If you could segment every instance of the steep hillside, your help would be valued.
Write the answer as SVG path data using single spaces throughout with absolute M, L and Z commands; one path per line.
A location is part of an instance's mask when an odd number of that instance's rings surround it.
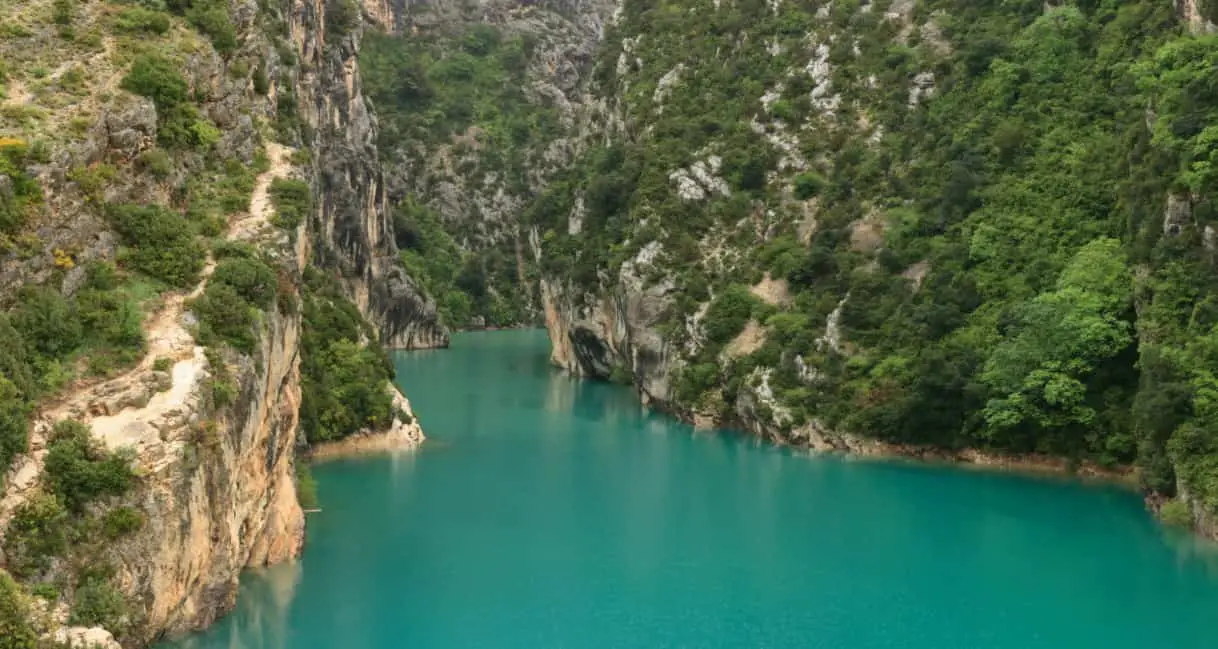
M 538 235 L 547 325 L 555 342 L 555 362 L 580 374 L 633 382 L 646 400 L 698 423 L 738 426 L 776 441 L 858 451 L 979 457 L 969 449 L 1103 470 L 1135 465 L 1154 506 L 1175 495 L 1163 513 L 1218 535 L 1218 422 L 1212 398 L 1218 347 L 1214 149 L 1217 45 L 1208 8 L 1160 1 L 1063 4 L 960 2 L 629 1 L 606 35 L 591 87 L 624 127 L 587 151 L 521 217 Z
M 433 307 L 399 268 L 375 150 L 375 124 L 365 108 L 354 58 L 363 24 L 351 3 L 229 3 L 200 0 L 131 3 L 37 0 L 0 7 L 0 380 L 0 645 L 25 648 L 50 643 L 143 646 L 167 633 L 205 626 L 231 607 L 241 569 L 293 557 L 302 547 L 304 520 L 298 498 L 311 496 L 296 454 L 309 444 L 377 432 L 409 446 L 422 438 L 407 402 L 389 384 L 393 371 L 381 348 L 446 345 Z
M 583 138 L 596 131 L 596 99 L 586 94 L 586 81 L 614 3 L 608 1 L 527 3 L 497 0 L 487 2 L 368 5 L 370 13 L 380 20 L 383 33 L 367 36 L 358 57 L 380 125 L 379 152 L 385 164 L 389 199 L 394 205 L 395 232 L 402 266 L 435 297 L 445 323 L 456 328 L 509 325 L 538 322 L 537 266 L 519 217 L 528 201 L 557 173 L 571 164 L 582 147 Z

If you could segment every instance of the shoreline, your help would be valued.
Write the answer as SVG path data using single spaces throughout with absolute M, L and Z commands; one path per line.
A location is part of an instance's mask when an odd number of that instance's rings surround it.
M 845 448 L 835 446 L 818 448 L 808 444 L 794 445 L 816 453 L 840 454 L 858 458 L 882 461 L 903 461 L 934 466 L 949 466 L 981 471 L 1012 473 L 1036 477 L 1054 477 L 1115 484 L 1137 490 L 1139 474 L 1135 467 L 1124 465 L 1105 467 L 1089 460 L 1074 465 L 1068 458 L 1037 453 L 1011 454 L 974 448 L 952 449 L 931 446 L 895 444 L 852 435 Z
M 341 439 L 320 442 L 309 446 L 304 454 L 311 462 L 323 462 L 327 460 L 377 453 L 414 451 L 425 441 L 426 437 L 408 400 L 394 384 L 390 383 L 386 388 L 390 392 L 396 414 L 388 428 L 380 432 L 366 429 Z
M 898 462 L 931 467 L 948 467 L 971 471 L 1014 474 L 1033 478 L 1074 480 L 1096 484 L 1109 484 L 1135 491 L 1139 491 L 1138 470 L 1131 466 L 1104 467 L 1089 461 L 1073 467 L 1065 458 L 1040 454 L 1015 455 L 991 452 L 973 448 L 951 450 L 932 447 L 908 447 L 880 442 L 876 451 L 859 452 L 852 450 L 820 450 L 807 446 L 796 446 L 815 454 L 836 454 L 861 460 L 883 462 Z
M 1131 465 L 1103 466 L 1093 461 L 1086 460 L 1076 463 L 1067 458 L 1040 453 L 1015 454 L 969 447 L 957 449 L 927 445 L 891 443 L 854 434 L 826 431 L 815 425 L 807 425 L 784 434 L 758 427 L 751 427 L 744 421 L 706 421 L 694 413 L 688 413 L 671 407 L 666 403 L 650 399 L 635 387 L 635 392 L 643 406 L 664 414 L 690 426 L 698 433 L 718 431 L 728 434 L 754 438 L 773 445 L 806 451 L 811 454 L 836 455 L 856 459 L 876 461 L 894 461 L 953 467 L 972 470 L 1011 473 L 1028 476 L 1073 479 L 1091 483 L 1109 483 L 1140 492 L 1139 470 Z
M 303 456 L 311 462 L 318 463 L 345 458 L 384 453 L 413 452 L 423 445 L 424 439 L 400 435 L 395 435 L 391 432 L 382 433 L 358 433 L 342 439 L 317 443 L 309 446 Z

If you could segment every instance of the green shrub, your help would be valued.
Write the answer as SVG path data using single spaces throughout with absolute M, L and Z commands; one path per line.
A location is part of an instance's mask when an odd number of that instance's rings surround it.
M 67 511 L 58 499 L 48 494 L 36 493 L 19 506 L 15 512 L 4 537 L 4 549 L 7 570 L 19 578 L 29 578 L 42 573 L 50 567 L 52 559 L 66 551 L 68 544 L 68 529 L 70 521 Z
M 206 344 L 212 344 L 223 341 L 239 351 L 246 353 L 253 353 L 257 341 L 255 327 L 257 320 L 254 307 L 231 285 L 223 282 L 209 282 L 202 295 L 194 301 L 191 308 L 199 320 L 199 339 Z
M 228 3 L 224 0 L 196 0 L 195 4 L 186 13 L 186 19 L 202 33 L 209 37 L 216 51 L 223 56 L 228 56 L 236 50 L 238 45 L 237 35 L 229 14 Z
M 216 242 L 213 247 L 213 255 L 215 259 L 220 260 L 231 258 L 242 259 L 256 259 L 258 256 L 258 250 L 251 244 L 244 242 L 223 240 Z
M 311 189 L 306 182 L 294 179 L 275 178 L 272 182 L 270 188 L 270 195 L 277 212 L 273 220 L 273 224 L 286 229 L 295 229 L 312 208 L 312 196 Z
M 93 439 L 89 427 L 73 420 L 62 420 L 54 425 L 45 458 L 42 479 L 46 490 L 60 498 L 69 511 L 80 514 L 89 503 L 105 497 L 118 496 L 127 492 L 134 483 L 135 475 L 130 466 L 130 457 L 126 454 L 107 451 L 101 444 Z
M 361 17 L 359 4 L 354 0 L 325 0 L 325 26 L 328 38 L 341 39 L 359 25 Z
M 162 146 L 174 149 L 188 149 L 198 147 L 209 148 L 218 138 L 218 130 L 209 122 L 201 117 L 194 105 L 182 103 L 163 110 L 158 107 L 158 143 Z
M 117 363 L 125 365 L 138 360 L 147 345 L 142 327 L 143 314 L 137 302 L 121 291 L 86 288 L 78 292 L 75 303 L 78 317 L 85 334 L 86 346 L 93 351 L 106 350 L 113 354 Z
M 4 475 L 17 455 L 25 452 L 28 444 L 28 418 L 30 407 L 24 396 L 14 383 L 0 373 L 0 476 Z M 0 480 L 0 487 L 4 486 Z
M 169 15 L 160 11 L 155 11 L 142 7 L 127 7 L 120 11 L 116 17 L 115 25 L 120 31 L 135 32 L 142 32 L 161 35 L 167 33 L 172 25 Z
M 825 184 L 825 179 L 815 172 L 805 172 L 796 176 L 794 180 L 794 197 L 800 200 L 806 200 L 819 195 Z
M 305 509 L 314 509 L 318 508 L 319 504 L 317 493 L 317 483 L 307 464 L 298 461 L 296 468 L 296 488 L 298 501 L 301 507 Z
M 31 348 L 42 356 L 55 359 L 64 357 L 79 347 L 83 341 L 83 330 L 74 306 L 57 291 L 41 286 L 34 286 L 22 291 L 18 303 L 11 316 L 12 325 Z
M 11 184 L 11 192 L 0 192 L 0 234 L 16 232 L 26 220 L 29 209 L 32 205 L 41 202 L 42 196 L 41 188 L 35 176 L 26 169 L 30 162 L 35 162 L 35 148 L 23 141 L 0 138 L 0 175 L 7 176 Z
M 57 584 L 48 582 L 37 582 L 29 586 L 30 593 L 35 596 L 45 600 L 50 603 L 54 603 L 58 601 L 61 595 L 60 587 Z
M 1186 502 L 1178 500 L 1171 500 L 1164 503 L 1161 507 L 1159 513 L 1160 518 L 1165 525 L 1187 529 L 1191 529 L 1194 524 L 1194 519 L 1192 511 L 1190 507 Z
M 152 99 L 157 109 L 158 127 L 158 141 L 164 146 L 175 148 L 186 148 L 196 146 L 209 146 L 219 138 L 219 133 L 215 126 L 201 117 L 195 107 L 189 103 L 189 85 L 179 71 L 179 65 L 158 53 L 140 54 L 134 61 L 130 70 L 121 81 L 122 88 L 136 94 Z
M 210 281 L 228 284 L 245 300 L 253 306 L 264 309 L 270 305 L 276 293 L 277 279 L 273 270 L 264 263 L 254 258 L 227 258 L 218 264 Z
M 89 166 L 77 166 L 69 170 L 67 178 L 76 183 L 82 194 L 89 200 L 93 202 L 101 202 L 105 189 L 117 174 L 117 170 L 113 165 L 102 163 Z
M 0 375 L 10 381 L 18 394 L 28 399 L 32 398 L 38 394 L 37 359 L 16 329 L 12 325 L 8 314 L 0 313 L 0 340 L 16 341 L 16 343 L 0 347 Z
M 213 379 L 211 386 L 212 400 L 215 408 L 220 409 L 232 404 L 236 399 L 238 388 L 237 384 L 232 379 Z
M 56 25 L 67 26 L 72 23 L 75 11 L 74 0 L 54 0 L 52 7 L 52 20 Z
M 179 66 L 158 53 L 140 54 L 133 63 L 130 71 L 125 75 L 120 84 L 122 88 L 136 94 L 152 99 L 158 110 L 158 117 L 164 119 L 161 114 L 188 100 L 188 84 L 178 70 Z
M 301 423 L 307 439 L 312 442 L 343 438 L 364 428 L 382 429 L 392 423 L 393 411 L 392 399 L 386 389 L 392 376 L 392 365 L 382 349 L 375 342 L 375 331 L 363 319 L 355 305 L 343 297 L 341 291 L 334 283 L 318 273 L 310 271 L 306 274 L 301 341 L 302 402 Z M 364 339 L 373 341 L 366 347 L 355 342 Z
M 69 621 L 72 625 L 87 626 L 99 626 L 114 631 L 121 631 L 126 625 L 127 605 L 121 594 L 105 579 L 94 576 L 84 580 L 77 586 L 71 610 Z
M 166 357 L 159 357 L 154 360 L 152 367 L 154 371 L 163 372 L 168 372 L 172 370 L 174 364 L 173 359 Z
M 151 149 L 142 153 L 139 158 L 139 165 L 141 169 L 149 173 L 155 177 L 163 180 L 167 178 L 172 174 L 174 167 L 173 161 L 169 154 L 163 150 L 159 149 Z
M 260 64 L 255 70 L 252 79 L 253 88 L 256 94 L 264 97 L 269 92 L 270 84 L 264 64 Z
M 74 64 L 58 76 L 57 84 L 63 91 L 76 96 L 85 96 L 88 92 L 88 84 L 84 67 L 78 64 Z
M 124 258 L 137 270 L 177 287 L 188 287 L 196 282 L 205 261 L 205 251 L 195 235 L 190 223 L 180 215 L 155 205 L 142 206 L 130 204 L 109 204 L 106 208 L 106 215 L 132 250 Z
M 316 362 L 324 370 L 327 387 L 322 394 L 313 394 L 317 409 L 326 414 L 317 418 L 318 424 L 313 441 L 340 439 L 363 429 L 384 430 L 392 423 L 393 413 L 392 396 L 387 392 L 388 376 L 377 353 L 350 340 L 338 340 L 322 350 Z
M 727 343 L 743 329 L 759 302 L 757 298 L 749 292 L 747 288 L 740 286 L 733 286 L 725 290 L 711 302 L 702 321 L 702 326 L 708 341 L 718 345 Z
M 500 32 L 493 26 L 486 24 L 475 24 L 461 38 L 461 47 L 467 52 L 476 56 L 486 56 L 492 53 L 499 45 L 502 39 Z
M 614 364 L 610 372 L 608 380 L 613 383 L 623 385 L 629 385 L 633 383 L 633 375 L 631 371 L 626 365 L 620 364 Z
M 108 511 L 103 518 L 103 532 L 108 539 L 115 540 L 132 534 L 140 529 L 144 523 L 144 519 L 140 512 L 131 507 L 124 506 Z
M 35 649 L 39 646 L 38 637 L 29 623 L 29 611 L 20 588 L 8 573 L 0 571 L 0 649 Z
M 716 384 L 720 376 L 720 367 L 715 363 L 711 362 L 690 365 L 684 368 L 675 381 L 675 394 L 684 403 L 695 403 L 700 396 Z
M 240 80 L 246 77 L 249 73 L 249 63 L 244 60 L 233 60 L 229 66 L 229 76 L 235 80 Z

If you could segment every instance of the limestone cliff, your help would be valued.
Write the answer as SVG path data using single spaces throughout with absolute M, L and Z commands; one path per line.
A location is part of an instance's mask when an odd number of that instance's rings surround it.
M 400 210 L 399 242 L 408 254 L 453 256 L 452 270 L 421 263 L 412 271 L 440 303 L 443 316 L 455 327 L 511 326 L 539 320 L 535 259 L 526 253 L 528 233 L 520 218 L 529 201 L 574 162 L 600 113 L 600 103 L 586 91 L 596 52 L 616 3 L 601 0 L 536 3 L 511 0 L 412 2 L 364 2 L 365 11 L 382 29 L 360 60 L 377 84 L 368 91 L 383 126 L 379 143 L 390 203 L 409 206 Z M 431 224 L 412 215 L 410 210 L 426 210 L 436 218 L 454 247 L 442 253 L 426 246 Z M 449 65 L 472 66 L 471 78 L 443 78 Z
M 337 270 L 360 309 L 380 328 L 382 342 L 389 347 L 407 349 L 448 346 L 448 334 L 438 321 L 434 303 L 398 265 L 388 201 L 376 145 L 376 121 L 363 97 L 360 71 L 356 60 L 362 34 L 362 21 L 343 32 L 325 28 L 325 2 L 294 2 L 291 7 L 291 31 L 302 60 L 310 64 L 299 73 L 297 85 L 303 117 L 312 128 L 315 187 L 320 199 L 314 234 L 316 243 L 314 253 L 317 263 Z
M 131 490 L 72 513 L 70 541 L 49 544 L 20 572 L 28 588 L 56 584 L 50 605 L 30 604 L 37 633 L 76 644 L 143 646 L 165 635 L 205 627 L 233 607 L 240 571 L 294 558 L 303 546 L 304 518 L 296 495 L 297 455 L 308 443 L 300 432 L 301 276 L 309 266 L 336 277 L 386 345 L 403 348 L 444 346 L 448 340 L 431 304 L 398 268 L 375 149 L 376 122 L 365 108 L 354 58 L 361 25 L 328 26 L 325 2 L 235 3 L 226 11 L 233 33 L 202 34 L 180 16 L 91 2 L 48 24 L 52 2 L 38 2 L 0 8 L 0 20 L 13 27 L 14 40 L 3 43 L 0 150 L 0 325 L 9 337 L 0 364 L 0 390 L 6 415 L 33 411 L 30 431 L 2 429 L 3 446 L 18 432 L 21 446 L 4 462 L 0 494 L 0 567 L 13 572 L 33 548 L 10 526 L 48 498 L 47 455 L 57 422 L 85 423 L 100 447 L 129 456 L 136 476 Z M 79 622 L 76 607 L 85 578 L 121 598 L 104 622 Z M 384 437 L 400 449 L 419 444 L 423 434 L 405 398 L 393 390 L 394 419 Z M 100 535 L 101 520 L 116 510 L 125 515 L 122 530 Z M 62 515 L 45 529 L 64 536 Z M 58 62 L 50 76 L 40 67 L 50 55 Z M 59 347 L 31 342 L 44 331 Z M 162 77 L 132 81 L 151 68 Z
M 1205 3 L 1133 3 L 1099 10 L 1070 6 L 1004 7 L 932 0 L 848 3 L 683 1 L 675 3 L 624 2 L 610 22 L 582 105 L 603 107 L 585 149 L 566 177 L 523 210 L 530 249 L 540 269 L 540 297 L 556 364 L 576 374 L 632 382 L 646 401 L 700 425 L 736 427 L 770 440 L 824 449 L 1126 475 L 1132 464 L 1145 491 L 1187 499 L 1200 529 L 1212 533 L 1214 439 L 1204 392 L 1214 333 L 1170 295 L 1214 295 L 1213 185 L 1199 168 L 1151 165 L 1150 158 L 1187 167 L 1193 132 L 1175 131 L 1191 98 L 1182 69 L 1212 55 L 1211 27 Z M 1094 314 L 1112 333 L 1110 349 L 1038 350 L 1034 341 L 1071 339 L 1069 317 L 1036 310 L 1072 292 L 1085 274 L 1103 272 L 1111 263 L 1110 308 Z M 1107 117 L 1128 139 L 1118 141 L 1079 130 L 1099 117 L 1088 97 L 1129 103 L 1126 117 Z M 1057 154 L 1071 147 L 1112 147 L 1089 165 L 1068 168 Z M 1045 382 L 1050 373 L 1074 386 L 1071 407 Z M 1114 189 L 1084 207 L 1075 199 L 1101 186 Z M 1057 107 L 1051 121 L 1035 111 L 1051 102 Z M 1067 77 L 1082 84 L 1061 92 Z M 1118 12 L 1128 24 L 1107 23 Z

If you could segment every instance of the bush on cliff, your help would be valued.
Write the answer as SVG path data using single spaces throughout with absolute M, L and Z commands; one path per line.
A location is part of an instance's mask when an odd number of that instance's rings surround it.
M 131 468 L 131 458 L 128 454 L 108 451 L 97 441 L 93 439 L 90 428 L 82 423 L 70 420 L 64 420 L 56 423 L 53 428 L 44 463 L 43 482 L 48 492 L 60 498 L 71 513 L 80 514 L 88 504 L 103 498 L 122 495 L 128 491 L 134 482 L 135 475 Z
M 37 649 L 38 639 L 28 620 L 29 612 L 25 597 L 20 588 L 8 573 L 0 570 L 0 649 Z
M 139 54 L 119 85 L 125 90 L 151 99 L 156 107 L 158 128 L 157 135 L 159 143 L 168 148 L 183 148 L 200 147 L 206 149 L 220 136 L 213 124 L 201 116 L 191 101 L 188 83 L 179 71 L 180 65 L 158 53 Z
M 14 233 L 26 222 L 28 212 L 32 206 L 40 202 L 42 198 L 41 186 L 34 174 L 29 171 L 29 164 L 36 161 L 39 156 L 35 155 L 34 148 L 24 140 L 0 137 L 0 176 L 8 177 L 9 191 L 0 191 L 0 235 Z
M 18 578 L 25 579 L 35 577 L 48 569 L 53 558 L 64 553 L 68 547 L 71 519 L 60 500 L 46 493 L 35 493 L 16 509 L 4 536 L 4 552 L 7 569 Z
M 274 225 L 287 229 L 295 229 L 308 214 L 312 206 L 312 200 L 311 189 L 306 182 L 293 179 L 276 178 L 272 181 L 269 192 L 277 213 L 271 218 Z
M 230 16 L 228 2 L 224 0 L 194 0 L 191 7 L 186 11 L 186 19 L 201 32 L 209 37 L 214 47 L 219 54 L 226 57 L 233 53 L 238 47 L 238 40 L 236 31 Z
M 238 295 L 249 303 L 261 309 L 267 308 L 275 297 L 277 288 L 277 279 L 275 273 L 267 264 L 256 258 L 227 258 L 218 264 L 209 282 L 230 285 Z
M 205 262 L 205 249 L 198 239 L 192 224 L 180 215 L 157 205 L 113 204 L 106 205 L 106 215 L 130 249 L 120 256 L 121 260 L 136 270 L 180 288 L 192 286 L 196 282 Z
M 364 321 L 356 307 L 344 298 L 335 283 L 310 268 L 306 274 L 301 342 L 302 403 L 301 408 L 301 426 L 310 442 L 340 439 L 364 429 L 382 430 L 392 422 L 393 413 L 392 400 L 387 390 L 388 382 L 393 376 L 393 368 L 387 356 L 376 341 L 376 332 Z M 361 340 L 369 341 L 367 345 L 360 345 Z
M 170 110 L 188 99 L 188 84 L 179 71 L 178 65 L 157 53 L 139 55 L 133 63 L 131 69 L 122 79 L 120 85 L 124 90 L 152 99 L 158 111 L 158 117 L 161 112 Z
M 28 418 L 30 407 L 25 397 L 12 382 L 0 374 L 0 475 L 5 475 L 14 458 L 19 454 L 25 452 L 28 441 Z M 0 489 L 5 485 L 0 480 Z
M 126 627 L 127 605 L 121 593 L 111 584 L 105 573 L 97 575 L 88 575 L 77 585 L 74 595 L 69 622 L 74 625 L 85 626 L 100 626 L 112 632 L 120 632 Z
M 83 330 L 72 303 L 57 291 L 39 286 L 29 288 L 22 292 L 17 308 L 12 312 L 12 325 L 32 350 L 46 358 L 62 358 L 79 346 L 83 340 Z
M 202 295 L 189 306 L 199 320 L 198 335 L 200 342 L 208 345 L 225 342 L 237 350 L 248 354 L 253 352 L 257 341 L 255 327 L 257 320 L 255 307 L 242 296 L 232 285 L 220 282 L 209 282 Z

